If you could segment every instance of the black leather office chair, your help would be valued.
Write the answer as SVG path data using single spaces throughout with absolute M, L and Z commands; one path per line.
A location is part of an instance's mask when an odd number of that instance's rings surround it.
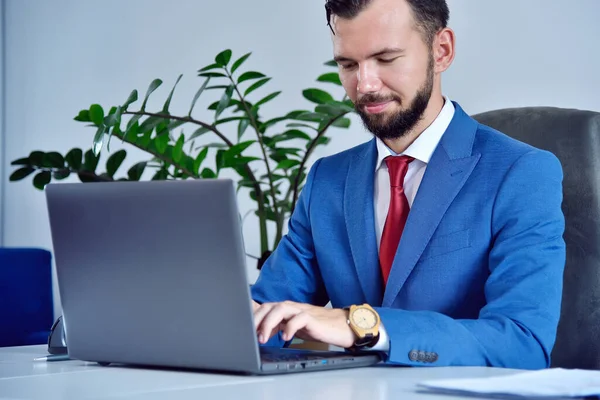
M 564 277 L 563 302 L 556 343 L 552 355 L 552 366 L 566 368 L 600 369 L 600 113 L 588 111 L 547 107 L 525 107 L 490 111 L 472 116 L 478 121 L 503 132 L 519 140 L 554 153 L 562 163 L 564 173 L 563 194 L 563 210 L 566 220 L 565 240 L 567 247 L 567 258 Z

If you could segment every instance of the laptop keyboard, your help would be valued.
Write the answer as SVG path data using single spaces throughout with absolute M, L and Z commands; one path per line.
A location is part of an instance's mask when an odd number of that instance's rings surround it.
M 264 362 L 288 362 L 303 361 L 320 360 L 324 359 L 323 355 L 318 355 L 307 352 L 292 350 L 281 349 L 267 350 L 263 351 L 261 348 L 261 360 Z

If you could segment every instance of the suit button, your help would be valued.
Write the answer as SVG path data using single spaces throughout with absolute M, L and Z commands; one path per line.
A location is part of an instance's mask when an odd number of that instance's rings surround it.
M 423 351 L 419 351 L 418 354 L 418 358 L 417 360 L 421 362 L 426 362 L 427 358 L 427 356 L 425 352 Z
M 435 362 L 435 353 L 428 352 L 426 358 L 427 356 L 427 358 L 426 362 L 431 363 Z
M 411 350 L 409 353 L 409 359 L 412 361 L 416 361 L 418 360 L 419 352 L 415 350 Z
M 438 359 L 438 354 L 434 352 L 432 353 L 430 353 L 430 362 L 433 363 L 437 361 Z

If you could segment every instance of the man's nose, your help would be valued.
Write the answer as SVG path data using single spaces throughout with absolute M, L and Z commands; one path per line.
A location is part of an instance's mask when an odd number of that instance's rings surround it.
M 368 64 L 364 64 L 359 66 L 357 73 L 357 83 L 358 81 L 357 89 L 358 93 L 363 94 L 377 92 L 382 88 L 382 83 L 379 77 L 378 72 L 376 68 Z

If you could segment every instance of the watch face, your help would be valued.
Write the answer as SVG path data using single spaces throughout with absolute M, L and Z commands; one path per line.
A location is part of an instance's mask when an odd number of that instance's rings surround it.
M 354 324 L 361 328 L 366 330 L 371 329 L 375 327 L 377 323 L 377 319 L 376 315 L 373 311 L 363 308 L 355 310 L 352 314 L 352 320 Z

